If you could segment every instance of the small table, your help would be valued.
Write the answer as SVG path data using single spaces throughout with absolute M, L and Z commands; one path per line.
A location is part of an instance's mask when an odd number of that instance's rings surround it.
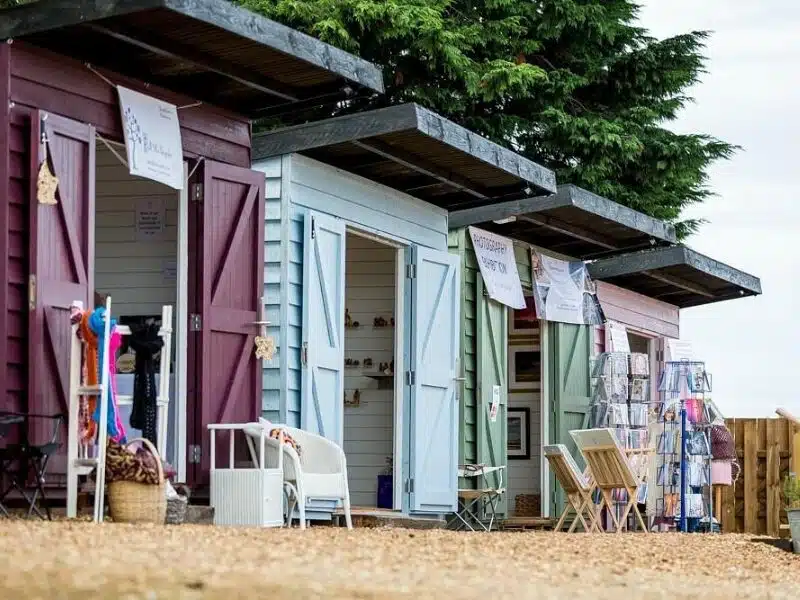
M 458 468 L 458 478 L 475 478 L 477 482 L 476 489 L 458 489 L 458 507 L 454 517 L 458 520 L 456 530 L 468 529 L 475 532 L 477 527 L 489 533 L 497 516 L 496 510 L 499 500 L 505 492 L 503 485 L 503 472 L 506 466 L 464 465 Z M 481 507 L 491 515 L 488 526 L 474 513 Z M 498 483 L 496 487 L 489 485 L 488 476 L 493 473 L 497 473 Z

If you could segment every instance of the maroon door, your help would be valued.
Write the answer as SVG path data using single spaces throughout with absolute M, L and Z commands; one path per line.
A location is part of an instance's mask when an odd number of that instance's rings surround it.
M 190 282 L 190 303 L 196 316 L 190 316 L 190 341 L 189 366 L 199 370 L 189 376 L 195 392 L 187 398 L 188 424 L 190 449 L 188 461 L 194 485 L 208 482 L 210 436 L 206 425 L 213 423 L 239 423 L 255 420 L 261 411 L 262 378 L 260 361 L 256 360 L 254 339 L 259 331 L 263 291 L 264 249 L 264 199 L 265 177 L 263 173 L 206 160 L 203 164 L 203 174 L 194 185 L 202 183 L 202 189 L 193 188 L 192 197 L 196 201 L 190 214 L 190 260 L 197 277 Z M 200 446 L 200 464 L 193 463 L 192 445 Z M 227 436 L 217 436 L 218 443 L 227 443 Z M 227 458 L 227 445 L 219 450 Z
M 31 126 L 30 261 L 28 289 L 29 311 L 28 411 L 41 414 L 68 414 L 71 331 L 68 309 L 73 301 L 79 300 L 89 309 L 93 291 L 95 176 L 95 128 L 58 116 L 39 112 L 33 114 Z M 43 160 L 48 160 L 52 173 L 59 179 L 55 204 L 43 202 L 37 197 L 37 177 Z M 47 441 L 52 433 L 53 422 L 35 419 L 31 423 L 31 439 L 36 442 Z M 66 426 L 61 430 L 62 454 L 51 462 L 50 473 L 66 472 Z

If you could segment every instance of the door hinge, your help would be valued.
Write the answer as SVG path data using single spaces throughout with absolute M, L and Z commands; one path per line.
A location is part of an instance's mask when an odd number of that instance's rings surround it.
M 415 279 L 416 277 L 416 265 L 414 264 L 408 264 L 406 270 L 406 277 L 409 279 Z
M 37 296 L 37 279 L 35 274 L 30 274 L 29 277 L 28 293 L 29 305 L 29 310 L 32 312 L 36 310 Z
M 407 371 L 406 372 L 406 379 L 407 385 L 414 385 L 415 383 L 415 371 L 411 370 Z
M 193 183 L 191 190 L 191 198 L 193 202 L 202 203 L 204 194 L 203 187 L 203 183 Z
M 302 344 L 301 353 L 301 361 L 302 365 L 307 365 L 308 363 L 308 344 L 309 343 L 305 342 Z
M 190 318 L 189 329 L 191 331 L 201 331 L 202 327 L 202 319 L 200 314 L 190 314 Z
M 410 478 L 405 480 L 405 491 L 408 493 L 413 493 L 414 491 L 414 478 Z
M 315 220 L 312 216 L 311 221 L 311 239 L 315 239 L 316 231 L 316 227 Z
M 201 445 L 189 445 L 189 451 L 188 462 L 192 464 L 199 464 L 201 461 Z

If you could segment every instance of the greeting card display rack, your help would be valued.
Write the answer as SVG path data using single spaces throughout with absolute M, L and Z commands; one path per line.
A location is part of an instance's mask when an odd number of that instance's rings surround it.
M 637 503 L 645 504 L 648 493 L 648 467 L 650 459 L 649 415 L 650 411 L 649 358 L 645 353 L 605 352 L 597 356 L 592 372 L 593 380 L 593 395 L 590 409 L 589 428 L 611 428 L 621 445 L 627 452 L 632 469 L 642 483 L 639 489 Z M 618 517 L 627 500 L 625 490 L 615 490 L 614 499 Z
M 711 485 L 711 451 L 709 429 L 711 422 L 706 395 L 711 392 L 711 377 L 702 361 L 677 361 L 665 363 L 658 382 L 659 400 L 657 404 L 656 420 L 650 427 L 650 437 L 657 439 L 656 459 L 650 476 L 656 484 L 648 503 L 648 515 L 654 517 L 661 531 L 676 528 L 682 532 L 703 530 L 714 531 L 716 522 L 713 515 L 713 497 Z

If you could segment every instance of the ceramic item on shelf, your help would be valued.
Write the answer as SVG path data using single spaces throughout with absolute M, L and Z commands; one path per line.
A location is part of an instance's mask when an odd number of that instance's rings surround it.
M 365 368 L 372 368 L 373 366 L 373 361 L 370 357 L 366 357 L 368 358 L 365 358 L 363 363 Z

